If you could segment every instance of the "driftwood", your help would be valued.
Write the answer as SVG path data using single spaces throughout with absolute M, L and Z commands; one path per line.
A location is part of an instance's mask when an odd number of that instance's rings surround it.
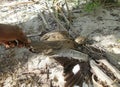
M 104 64 L 114 75 L 120 82 L 120 72 L 116 67 L 112 65 L 105 59 L 102 59 L 97 61 L 101 64 Z
M 91 60 L 90 63 L 91 68 L 93 75 L 92 74 L 92 79 L 94 86 L 95 87 L 105 87 L 103 86 L 107 87 L 105 86 L 112 87 L 119 87 L 120 85 L 117 81 L 120 81 L 118 78 L 119 78 L 120 74 L 118 70 L 112 66 L 111 67 L 110 63 L 107 62 L 109 61 L 103 60 L 99 60 L 100 63 L 103 63 L 101 64 L 97 64 L 94 60 Z M 106 66 L 106 68 L 104 69 L 99 66 L 103 66 L 101 67 L 105 66 L 103 64 L 105 64 Z M 109 69 L 110 69 L 110 71 L 106 71 Z M 119 77 L 116 77 L 117 76 Z

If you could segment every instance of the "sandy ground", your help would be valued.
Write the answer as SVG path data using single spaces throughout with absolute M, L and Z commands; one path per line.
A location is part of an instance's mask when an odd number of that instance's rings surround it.
M 100 6 L 98 10 L 97 8 L 94 12 L 90 12 L 90 13 L 84 11 L 83 9 L 79 9 L 76 13 L 73 9 L 72 17 L 73 15 L 73 22 L 71 23 L 71 27 L 68 31 L 73 38 L 77 37 L 78 36 L 82 36 L 86 37 L 92 42 L 91 46 L 92 45 L 100 49 L 105 51 L 108 57 L 108 60 L 113 64 L 119 69 L 120 69 L 120 7 L 116 8 L 106 9 L 101 7 Z M 38 3 L 31 2 L 25 2 L 28 4 L 21 4 L 21 0 L 19 4 L 16 4 L 16 2 L 10 2 L 5 4 L 1 4 L 0 7 L 0 15 L 1 13 L 0 19 L 0 23 L 11 24 L 15 25 L 16 24 L 21 27 L 23 28 L 24 32 L 28 35 L 33 34 L 37 34 L 42 32 L 57 31 L 63 31 L 64 29 L 60 26 L 59 26 L 51 15 L 46 7 L 45 1 L 43 0 L 42 0 Z M 7 72 L 8 68 L 10 73 L 12 70 L 11 68 L 13 67 L 9 67 L 7 66 L 21 67 L 25 66 L 23 70 L 26 70 L 26 61 L 28 65 L 30 60 L 36 55 L 27 50 L 26 48 L 22 48 L 18 49 L 18 48 L 7 50 L 5 50 L 3 46 L 0 46 L 0 60 L 1 64 L 4 64 L 4 62 L 7 64 L 5 66 L 1 66 L 1 71 L 5 71 L 3 73 Z M 34 37 L 29 38 L 36 41 L 38 41 L 40 37 L 38 36 Z M 44 21 L 41 15 L 42 12 L 44 12 L 45 21 L 46 20 L 48 21 L 46 22 Z M 11 61 L 15 60 L 17 62 L 11 63 L 11 62 Z M 36 67 L 35 63 L 33 63 L 34 67 Z M 62 22 L 60 23 L 64 25 L 64 22 Z M 19 73 L 21 73 L 21 70 L 19 70 Z M 8 61 L 9 62 L 5 62 L 7 59 Z M 51 2 L 49 4 L 51 7 Z M 5 85 L 7 86 L 5 87 L 11 87 L 9 86 Z M 6 78 L 6 82 L 7 84 L 7 79 Z M 47 27 L 46 25 L 45 23 L 47 23 Z M 35 58 L 37 59 L 37 55 Z M 32 65 L 31 63 L 30 61 L 30 65 Z M 14 70 L 13 71 L 17 71 L 16 72 L 18 71 Z M 9 82 L 10 80 L 10 79 L 8 80 Z M 29 57 L 29 61 L 28 59 Z

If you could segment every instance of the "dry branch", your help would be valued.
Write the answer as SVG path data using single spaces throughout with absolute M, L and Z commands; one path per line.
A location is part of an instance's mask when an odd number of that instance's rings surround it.
M 42 19 L 43 23 L 44 23 L 46 28 L 49 29 L 50 28 L 42 12 L 40 10 L 40 16 Z
M 55 16 L 52 14 L 48 5 L 48 3 L 46 3 L 46 7 L 47 7 L 49 12 L 51 15 L 60 26 L 66 31 L 66 29 Z
M 32 37 L 39 36 L 43 33 L 41 32 L 37 34 L 32 34 L 26 36 L 28 37 Z
M 65 15 L 59 5 L 58 7 L 59 9 L 66 22 L 69 27 L 70 22 L 69 21 Z

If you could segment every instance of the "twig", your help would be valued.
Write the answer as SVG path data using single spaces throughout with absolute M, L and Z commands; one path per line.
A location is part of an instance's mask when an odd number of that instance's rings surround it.
M 26 36 L 28 37 L 32 37 L 39 36 L 43 33 L 41 32 L 37 34 L 32 34 Z
M 46 7 L 47 7 L 49 12 L 51 15 L 60 26 L 66 31 L 66 27 L 65 29 L 64 27 L 60 22 L 51 12 L 49 7 L 47 3 L 46 2 Z
M 59 9 L 62 14 L 62 15 L 67 23 L 68 27 L 70 24 L 70 23 L 66 16 L 64 14 L 59 5 L 58 7 Z
M 70 10 L 66 0 L 65 0 L 65 4 L 67 9 L 69 21 L 69 25 L 68 26 L 73 29 L 75 28 L 71 25 L 71 20 L 72 22 L 71 18 L 72 19 Z M 74 31 L 73 31 L 74 33 L 76 32 Z
M 71 13 L 68 5 L 66 0 L 65 0 L 65 4 L 67 9 L 68 14 L 68 18 L 70 18 L 70 23 L 71 21 Z
M 43 21 L 43 23 L 44 23 L 46 28 L 49 29 L 49 26 L 42 12 L 40 10 L 40 15 Z

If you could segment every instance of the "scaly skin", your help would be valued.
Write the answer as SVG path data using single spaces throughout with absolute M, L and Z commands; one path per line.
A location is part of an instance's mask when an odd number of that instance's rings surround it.
M 84 37 L 80 37 L 80 36 L 76 39 L 75 40 L 75 41 L 71 38 L 67 32 L 63 31 L 58 31 L 60 32 L 50 32 L 43 35 L 40 39 L 41 41 L 36 42 L 38 41 L 33 42 L 30 44 L 33 48 L 30 49 L 30 51 L 35 52 L 47 54 L 53 54 L 58 51 L 64 49 L 75 49 L 77 45 L 85 44 L 84 43 L 85 38 Z

